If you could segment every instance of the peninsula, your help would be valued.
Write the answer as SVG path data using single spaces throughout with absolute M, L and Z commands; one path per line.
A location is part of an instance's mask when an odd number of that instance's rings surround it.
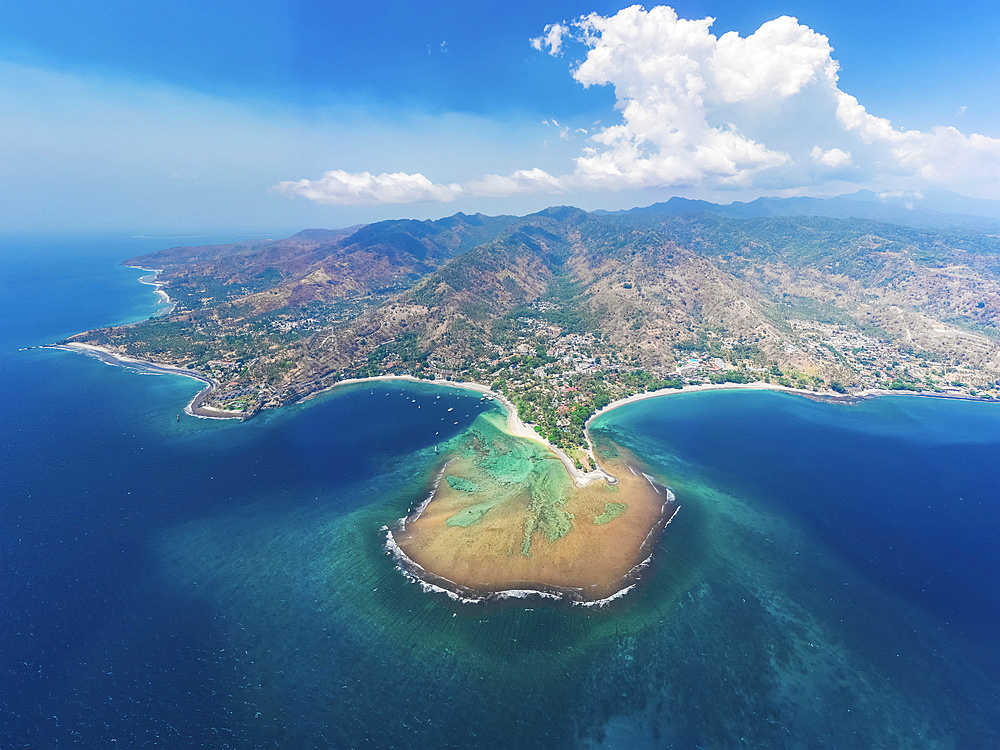
M 314 395 L 344 380 L 395 374 L 479 384 L 508 399 L 525 423 L 585 469 L 593 466 L 584 434 L 586 419 L 612 402 L 638 394 L 693 386 L 762 383 L 814 393 L 851 394 L 880 390 L 987 398 L 1000 397 L 1000 238 L 971 230 L 917 229 L 864 219 L 811 216 L 729 218 L 710 211 L 677 215 L 669 203 L 619 214 L 595 214 L 562 206 L 524 217 L 457 215 L 435 221 L 389 221 L 343 230 L 307 230 L 289 238 L 204 247 L 177 247 L 125 261 L 128 266 L 158 270 L 151 280 L 165 298 L 164 313 L 139 324 L 86 331 L 65 341 L 99 347 L 116 356 L 176 367 L 215 385 L 204 394 L 203 408 L 245 417 Z
M 196 416 L 243 419 L 357 380 L 387 377 L 429 381 L 479 390 L 504 405 L 506 420 L 482 416 L 468 434 L 443 450 L 439 481 L 430 496 L 387 533 L 387 544 L 405 571 L 458 597 L 532 589 L 581 601 L 601 601 L 628 586 L 658 529 L 676 512 L 676 499 L 616 445 L 593 445 L 587 426 L 594 414 L 630 401 L 682 390 L 724 387 L 775 387 L 817 398 L 849 400 L 880 392 L 908 392 L 982 399 L 1000 398 L 1000 237 L 967 229 L 920 229 L 859 218 L 814 216 L 735 218 L 704 209 L 686 214 L 667 204 L 610 215 L 560 206 L 524 217 L 457 214 L 437 221 L 388 221 L 342 230 L 307 230 L 286 239 L 201 247 L 175 247 L 124 262 L 147 273 L 141 281 L 155 286 L 163 304 L 162 313 L 140 323 L 83 332 L 57 344 L 115 362 L 175 372 L 206 383 L 186 410 Z

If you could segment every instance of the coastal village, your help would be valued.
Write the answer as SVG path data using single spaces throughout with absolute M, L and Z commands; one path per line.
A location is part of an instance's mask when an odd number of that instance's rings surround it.
M 321 233 L 244 245 L 175 248 L 128 261 L 136 267 L 165 269 L 143 279 L 163 295 L 166 312 L 142 323 L 87 331 L 68 340 L 132 359 L 180 368 L 212 383 L 195 406 L 214 415 L 248 418 L 261 411 L 301 401 L 345 381 L 390 375 L 477 384 L 505 397 L 540 436 L 586 465 L 586 420 L 610 403 L 639 394 L 696 387 L 760 385 L 792 389 L 816 397 L 851 398 L 874 392 L 919 393 L 984 400 L 1000 399 L 1000 347 L 995 336 L 1000 297 L 990 276 L 991 239 L 923 237 L 900 228 L 881 227 L 884 237 L 873 239 L 870 226 L 855 221 L 720 225 L 714 220 L 601 217 L 561 208 L 543 216 L 482 218 L 459 215 L 437 222 L 384 222 L 349 234 Z M 968 291 L 930 305 L 913 296 L 946 278 Z M 701 233 L 684 244 L 660 234 L 694 227 Z M 834 271 L 819 261 L 832 255 L 851 260 Z M 453 244 L 462 231 L 473 237 L 464 249 Z M 741 237 L 738 258 L 729 246 L 735 231 Z
M 281 334 L 283 340 L 306 338 L 327 322 L 313 315 L 270 320 L 264 329 L 248 321 L 242 335 L 247 341 L 257 341 L 263 357 L 213 358 L 201 363 L 185 362 L 220 385 L 211 405 L 230 412 L 250 414 L 299 400 L 350 378 L 402 374 L 423 379 L 477 383 L 489 387 L 516 405 L 522 420 L 550 442 L 568 452 L 581 468 L 588 468 L 584 425 L 591 415 L 613 401 L 649 391 L 726 384 L 767 384 L 816 393 L 852 394 L 874 390 L 929 393 L 984 399 L 1000 399 L 1000 381 L 987 379 L 957 358 L 950 359 L 869 336 L 845 326 L 802 320 L 791 321 L 793 333 L 783 345 L 790 355 L 800 355 L 806 364 L 801 370 L 769 363 L 757 346 L 720 330 L 702 330 L 699 336 L 672 348 L 674 367 L 648 369 L 593 333 L 570 333 L 542 318 L 552 307 L 544 302 L 535 304 L 538 316 L 522 315 L 514 319 L 515 337 L 506 345 L 486 343 L 482 358 L 462 361 L 433 354 L 417 361 L 400 356 L 394 340 L 383 342 L 376 370 L 366 361 L 363 368 L 329 372 L 308 383 L 294 382 L 294 365 L 286 359 L 266 363 L 271 375 L 263 382 L 253 376 L 271 351 L 280 352 L 268 332 Z

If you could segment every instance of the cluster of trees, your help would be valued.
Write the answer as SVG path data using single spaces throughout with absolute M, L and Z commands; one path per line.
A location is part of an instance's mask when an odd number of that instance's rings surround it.
M 211 359 L 206 335 L 196 330 L 192 330 L 188 324 L 157 319 L 149 321 L 141 326 L 123 326 L 92 331 L 88 338 L 89 342 L 98 345 L 110 345 L 124 348 L 127 354 L 136 358 L 157 360 L 167 356 L 175 359 L 188 360 Z
M 281 359 L 268 363 L 265 367 L 263 376 L 267 383 L 273 385 L 282 379 L 283 373 L 294 367 L 294 363 L 287 359 Z
M 718 373 L 710 373 L 709 378 L 710 382 L 714 384 L 732 383 L 743 384 L 754 382 L 755 378 L 744 371 L 738 370 L 730 371 Z
M 735 365 L 764 367 L 769 361 L 767 356 L 756 343 L 743 341 L 729 342 L 724 345 L 722 338 L 727 330 L 723 327 L 719 326 L 713 330 L 716 336 L 712 336 L 713 329 L 701 329 L 695 338 L 677 343 L 673 346 L 681 355 L 690 355 L 697 354 L 707 357 L 716 357 L 730 362 Z

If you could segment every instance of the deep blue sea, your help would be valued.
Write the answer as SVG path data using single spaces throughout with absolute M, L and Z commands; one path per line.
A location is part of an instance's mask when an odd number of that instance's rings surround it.
M 622 407 L 596 425 L 638 454 L 677 494 L 681 507 L 638 589 L 603 610 L 542 602 L 465 605 L 422 591 L 394 569 L 379 531 L 424 497 L 437 443 L 465 429 L 483 406 L 477 395 L 428 385 L 358 385 L 243 423 L 175 417 L 201 385 L 183 377 L 144 374 L 64 351 L 30 348 L 87 328 L 142 319 L 157 311 L 155 295 L 121 259 L 176 244 L 204 244 L 218 238 L 3 237 L 0 276 L 0 748 L 448 748 L 990 748 L 1000 744 L 1000 405 L 900 396 L 835 406 L 780 393 L 736 391 L 681 394 Z

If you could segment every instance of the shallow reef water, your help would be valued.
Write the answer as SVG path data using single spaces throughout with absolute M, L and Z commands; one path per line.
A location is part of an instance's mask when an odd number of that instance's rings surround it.
M 625 593 L 646 568 L 662 531 L 679 508 L 669 490 L 650 476 L 632 454 L 625 455 L 605 439 L 595 448 L 606 473 L 578 486 L 556 453 L 540 441 L 517 436 L 508 431 L 506 411 L 498 404 L 479 414 L 463 434 L 438 446 L 439 473 L 428 496 L 416 498 L 413 510 L 386 531 L 388 548 L 405 573 L 431 590 L 443 590 L 468 600 L 487 598 L 558 598 L 598 607 Z

